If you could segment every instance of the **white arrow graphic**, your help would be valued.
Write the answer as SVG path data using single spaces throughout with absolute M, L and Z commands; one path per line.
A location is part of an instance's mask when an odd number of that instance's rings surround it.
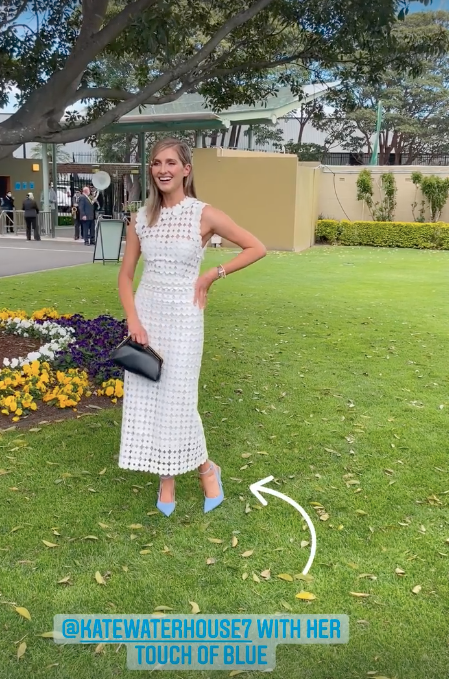
M 265 485 L 274 479 L 274 476 L 269 476 L 249 486 L 251 491 L 261 503 L 265 507 L 268 503 L 266 499 L 262 496 L 262 493 L 269 494 L 280 498 L 288 503 L 301 513 L 309 528 L 311 536 L 311 551 L 309 559 L 302 573 L 307 574 L 311 567 L 316 553 L 316 533 L 312 522 L 309 516 L 303 508 L 296 502 L 284 494 Z

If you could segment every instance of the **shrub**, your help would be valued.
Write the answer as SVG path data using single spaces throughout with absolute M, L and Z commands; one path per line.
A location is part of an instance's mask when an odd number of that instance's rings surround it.
M 72 226 L 74 222 L 72 216 L 66 215 L 59 215 L 58 218 L 58 226 Z
M 321 220 L 317 222 L 316 233 L 317 241 L 353 246 L 365 246 L 449 250 L 449 224 L 443 223 L 387 222 L 354 221 Z

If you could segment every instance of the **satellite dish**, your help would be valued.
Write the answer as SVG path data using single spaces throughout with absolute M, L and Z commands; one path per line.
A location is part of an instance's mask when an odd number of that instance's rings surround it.
M 111 177 L 107 172 L 103 171 L 99 171 L 93 175 L 92 183 L 94 187 L 101 191 L 107 189 L 111 182 Z

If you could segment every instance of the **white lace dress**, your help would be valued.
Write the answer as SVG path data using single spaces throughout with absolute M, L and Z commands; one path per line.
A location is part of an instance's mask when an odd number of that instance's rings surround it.
M 160 382 L 153 382 L 140 376 L 125 372 L 119 468 L 146 471 L 159 475 L 179 475 L 195 469 L 207 460 L 207 451 L 202 423 L 198 410 L 198 385 L 203 349 L 203 310 L 193 304 L 195 285 L 204 253 L 200 227 L 203 202 L 188 197 L 172 208 L 162 208 L 158 223 L 151 227 L 147 225 L 145 206 L 139 210 L 136 220 L 136 231 L 139 238 L 144 262 L 144 271 L 135 295 L 135 304 L 139 319 L 147 332 L 150 346 L 164 358 Z

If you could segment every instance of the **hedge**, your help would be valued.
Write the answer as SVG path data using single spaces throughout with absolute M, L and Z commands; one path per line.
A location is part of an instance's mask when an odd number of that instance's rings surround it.
M 445 223 L 387 222 L 332 220 L 318 220 L 316 228 L 316 241 L 351 246 L 368 246 L 406 248 L 449 250 L 449 224 Z
M 58 226 L 72 226 L 74 223 L 72 216 L 68 215 L 59 215 L 58 218 Z

